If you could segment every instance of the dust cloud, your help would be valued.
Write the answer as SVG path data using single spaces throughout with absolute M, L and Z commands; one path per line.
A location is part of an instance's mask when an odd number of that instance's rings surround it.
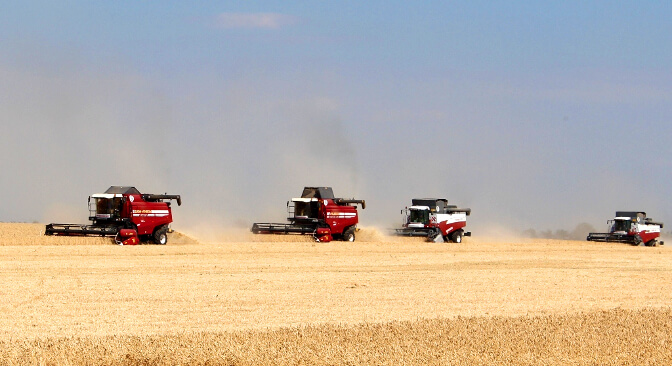
M 508 80 L 474 83 L 463 77 L 415 85 L 415 89 L 395 88 L 378 80 L 362 86 L 354 80 L 331 74 L 311 75 L 303 81 L 265 74 L 225 78 L 208 75 L 159 80 L 122 66 L 102 65 L 91 67 L 76 57 L 47 66 L 0 58 L 0 117 L 3 129 L 0 139 L 3 203 L 0 207 L 0 221 L 86 222 L 88 215 L 86 200 L 90 194 L 102 192 L 111 185 L 131 185 L 146 193 L 181 194 L 184 205 L 174 207 L 175 229 L 206 238 L 247 238 L 236 233 L 248 230 L 253 222 L 285 222 L 287 200 L 300 195 L 303 186 L 333 186 L 336 196 L 367 200 L 367 209 L 360 211 L 360 225 L 387 231 L 401 224 L 400 212 L 414 197 L 445 197 L 452 204 L 473 209 L 467 228 L 476 235 L 510 237 L 527 229 L 571 230 L 582 221 L 598 227 L 617 210 L 646 210 L 656 221 L 670 222 L 672 210 L 664 198 L 670 196 L 669 162 L 661 157 L 672 155 L 661 134 L 632 136 L 609 126 L 627 123 L 629 117 L 617 108 L 605 114 L 600 112 L 614 101 L 592 101 L 590 105 L 569 96 L 549 101 L 546 94 L 534 94 L 533 83 L 520 85 L 525 92 L 506 94 Z M 617 152 L 621 149 L 608 141 L 622 141 L 626 135 L 647 139 L 656 152 L 642 164 L 623 164 Z M 667 121 L 653 120 L 646 127 L 659 131 Z M 633 109 L 645 111 L 647 102 L 635 99 Z M 565 118 L 575 108 L 585 111 Z M 401 78 L 398 83 L 415 81 Z

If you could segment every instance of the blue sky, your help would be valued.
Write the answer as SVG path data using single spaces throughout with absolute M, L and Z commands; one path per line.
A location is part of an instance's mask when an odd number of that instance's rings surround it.
M 15 173 L 0 178 L 0 188 L 7 194 L 0 209 L 0 221 L 86 219 L 85 197 L 114 184 L 136 185 L 141 190 L 183 194 L 185 204 L 176 215 L 186 226 L 207 218 L 215 225 L 247 225 L 257 220 L 284 219 L 284 202 L 307 185 L 332 185 L 337 195 L 368 199 L 361 223 L 387 227 L 399 222 L 398 210 L 418 196 L 440 196 L 473 209 L 472 230 L 570 229 L 584 221 L 599 227 L 617 210 L 645 210 L 657 220 L 670 221 L 672 86 L 672 3 L 652 1 L 599 2 L 382 2 L 87 2 L 8 2 L 0 10 L 0 105 L 2 170 Z

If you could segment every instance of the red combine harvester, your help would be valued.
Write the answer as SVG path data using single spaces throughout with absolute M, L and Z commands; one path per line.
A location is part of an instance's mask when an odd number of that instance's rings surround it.
M 365 200 L 335 198 L 331 187 L 305 187 L 300 198 L 294 198 L 287 202 L 288 218 L 289 223 L 254 223 L 250 231 L 255 234 L 295 234 L 312 235 L 318 242 L 329 242 L 335 239 L 351 242 L 355 240 L 356 225 L 358 224 L 358 214 L 356 205 L 360 204 L 365 210 Z
M 118 244 L 129 245 L 134 245 L 140 242 L 152 242 L 163 245 L 167 244 L 167 234 L 169 230 L 169 225 L 173 220 L 170 202 L 164 202 L 164 200 L 176 200 L 178 205 L 182 205 L 180 195 L 141 194 L 135 187 L 123 186 L 112 186 L 104 193 L 91 195 L 89 199 L 90 225 L 72 224 L 46 224 L 45 235 L 81 236 L 115 236 L 115 240 Z
M 645 212 L 617 211 L 614 219 L 606 221 L 610 231 L 606 233 L 590 233 L 587 237 L 587 241 L 610 242 L 617 242 L 626 243 L 637 246 L 643 243 L 647 246 L 652 246 L 663 245 L 664 241 L 658 241 L 663 223 L 653 222 L 651 218 L 647 218 Z
M 465 232 L 463 228 L 466 226 L 466 217 L 470 215 L 472 209 L 466 208 L 459 208 L 453 205 L 448 205 L 448 199 L 426 198 L 412 199 L 412 206 L 408 207 L 402 211 L 404 218 L 401 230 L 396 228 L 396 234 L 402 236 L 412 236 L 427 237 L 428 241 L 440 242 L 445 241 L 451 241 L 457 243 L 462 242 L 463 236 L 471 236 L 471 232 Z

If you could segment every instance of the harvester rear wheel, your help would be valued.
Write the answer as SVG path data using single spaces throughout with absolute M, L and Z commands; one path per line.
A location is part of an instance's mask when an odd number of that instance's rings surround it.
M 455 231 L 451 236 L 451 240 L 456 243 L 461 243 L 462 241 L 462 233 L 459 229 L 458 231 Z
M 168 244 L 167 243 L 167 227 L 163 227 L 156 230 L 153 235 L 152 238 L 155 244 L 164 245 Z
M 343 232 L 342 240 L 344 241 L 353 242 L 355 241 L 355 229 L 354 227 L 350 227 Z
M 649 242 L 645 243 L 645 246 L 652 247 L 656 247 L 658 246 L 658 242 L 654 239 L 650 240 Z

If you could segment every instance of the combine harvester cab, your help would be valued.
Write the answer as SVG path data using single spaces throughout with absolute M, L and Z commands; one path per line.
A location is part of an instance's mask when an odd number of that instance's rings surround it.
M 358 218 L 357 203 L 365 210 L 365 200 L 335 198 L 331 187 L 305 187 L 300 198 L 293 198 L 287 202 L 288 223 L 254 223 L 250 231 L 255 234 L 288 234 L 311 235 L 319 242 L 329 242 L 333 240 L 355 241 L 355 234 L 357 230 Z
M 123 186 L 112 186 L 104 193 L 94 194 L 89 197 L 89 219 L 92 223 L 87 225 L 77 224 L 47 224 L 45 228 L 45 235 L 81 236 L 115 236 L 115 241 L 119 244 L 131 245 L 144 241 L 165 245 L 170 224 L 173 220 L 170 200 L 175 200 L 181 206 L 181 197 L 177 195 L 142 194 L 135 187 Z
M 448 199 L 428 198 L 412 199 L 412 205 L 401 211 L 403 218 L 402 229 L 396 229 L 396 234 L 401 236 L 420 237 L 427 237 L 428 241 L 439 242 L 450 241 L 461 244 L 463 236 L 471 236 L 471 232 L 465 232 L 466 218 L 471 214 L 471 209 L 467 208 L 459 208 L 453 205 L 448 205 Z
M 617 211 L 613 220 L 607 220 L 608 232 L 604 233 L 590 233 L 587 237 L 587 241 L 608 242 L 616 242 L 625 243 L 637 246 L 643 244 L 647 246 L 652 246 L 663 245 L 664 241 L 659 241 L 660 234 L 663 227 L 663 223 L 653 222 L 651 218 L 647 218 L 645 212 L 622 211 Z

